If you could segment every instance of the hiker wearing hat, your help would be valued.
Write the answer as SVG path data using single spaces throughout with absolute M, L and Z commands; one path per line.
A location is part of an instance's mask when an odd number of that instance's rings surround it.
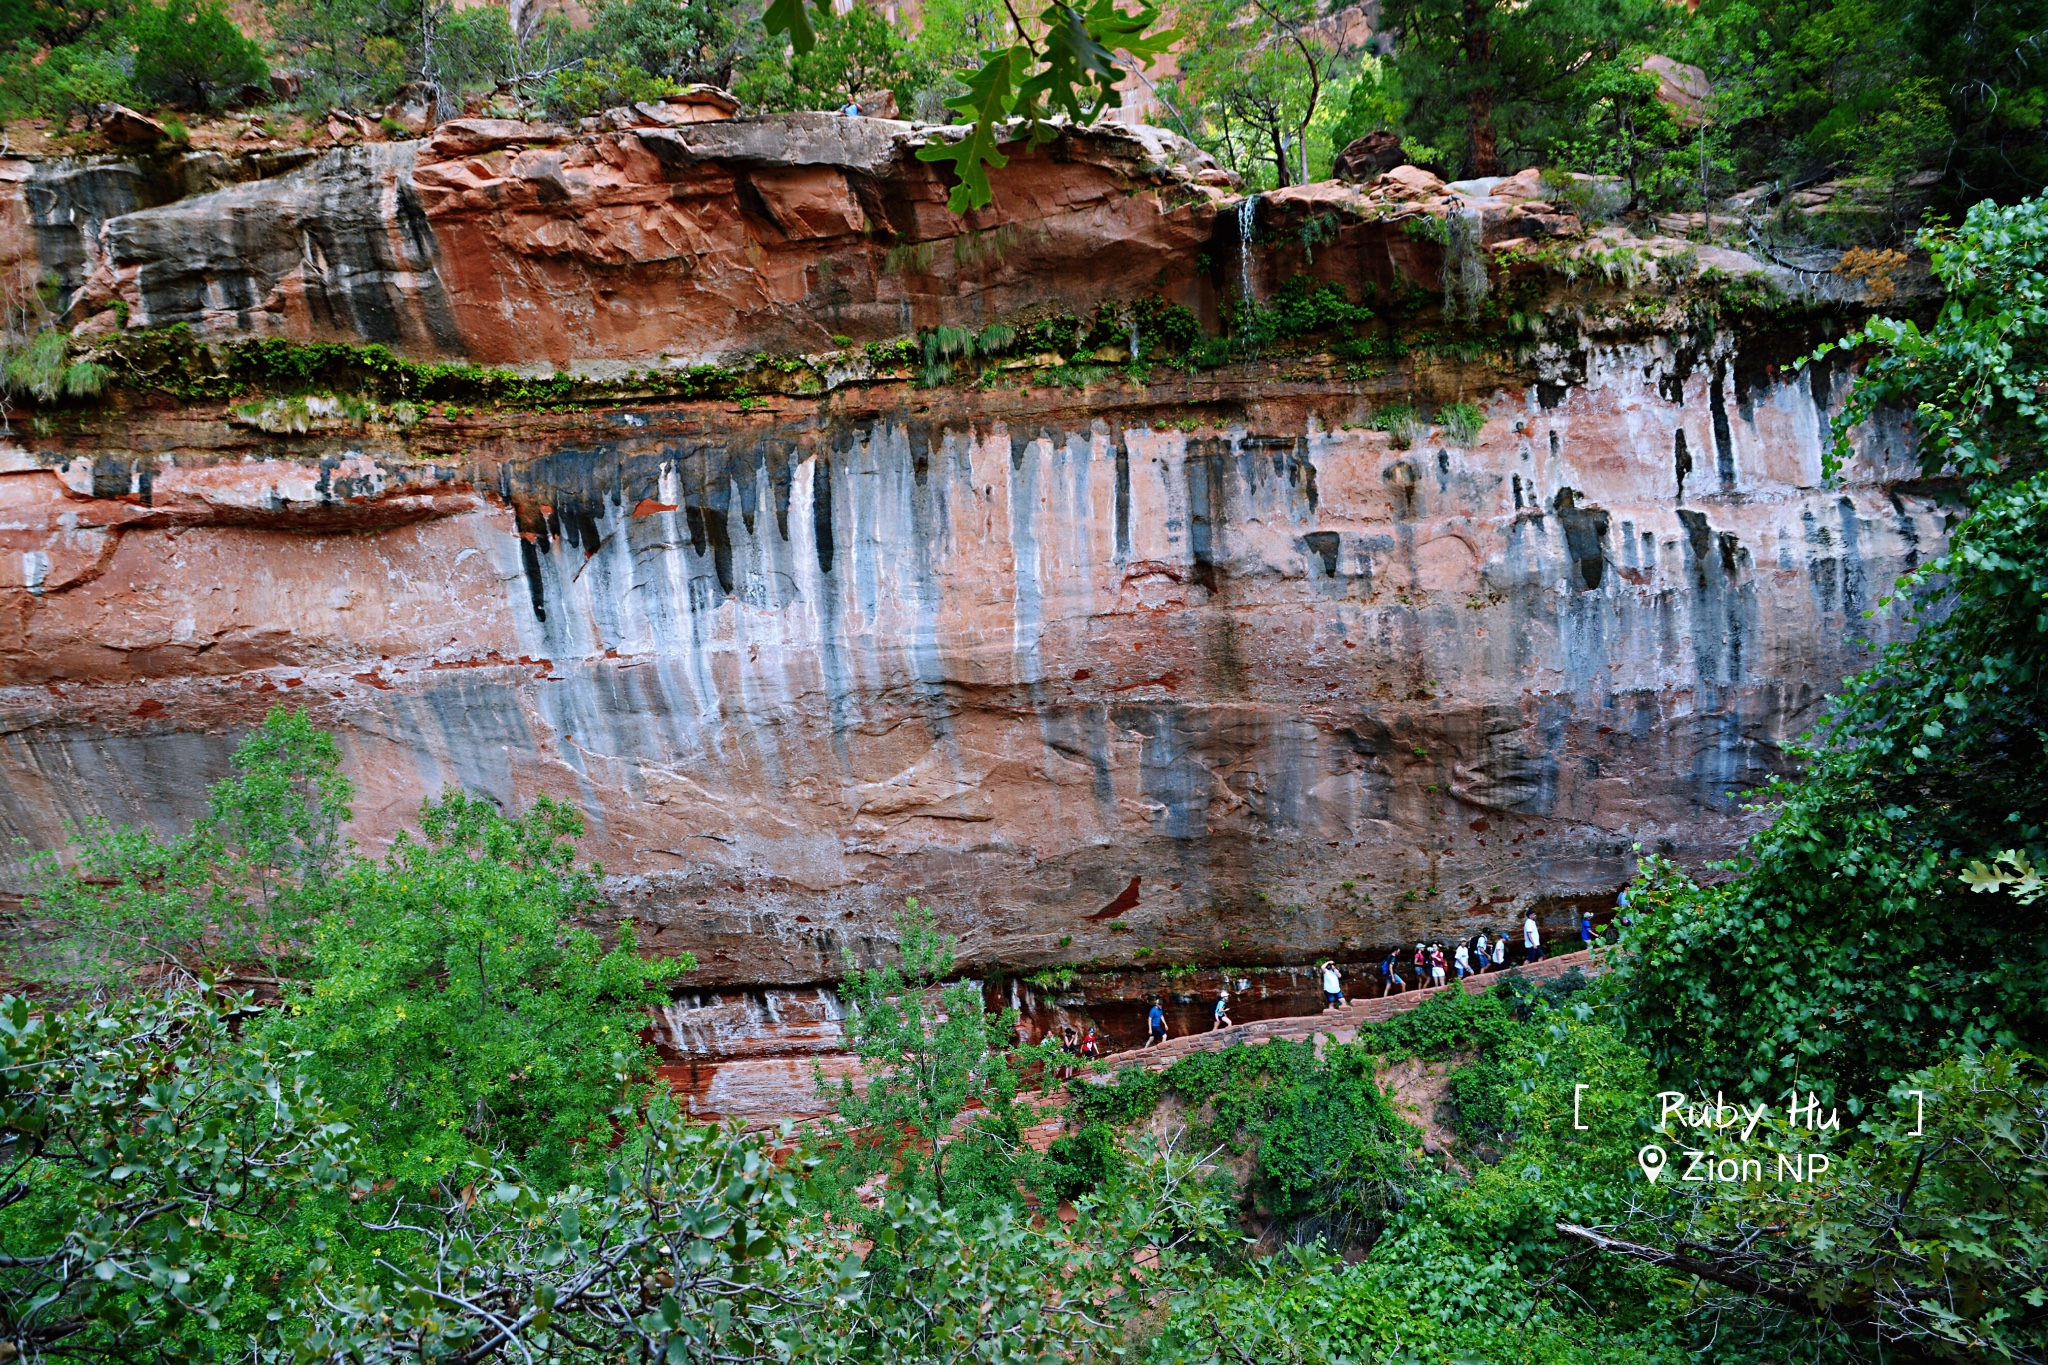
M 1322 987 L 1325 1003 L 1325 1011 L 1343 1007 L 1346 1002 L 1342 991 L 1341 976 L 1333 960 L 1326 960 L 1320 966 Z
M 1235 1026 L 1228 1012 L 1229 991 L 1226 987 L 1219 990 L 1219 996 L 1214 1009 L 1214 1020 L 1212 1032 Z

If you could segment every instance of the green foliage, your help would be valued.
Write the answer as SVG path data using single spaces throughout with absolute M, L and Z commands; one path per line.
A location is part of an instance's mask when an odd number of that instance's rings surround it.
M 458 363 L 412 362 L 377 344 L 293 343 L 278 339 L 201 346 L 186 326 L 182 325 L 121 335 L 98 350 L 115 382 L 139 391 L 161 393 L 185 400 L 230 398 L 253 392 L 272 394 L 348 394 L 410 404 L 448 403 L 546 411 L 575 409 L 581 402 L 650 394 L 686 399 L 745 396 L 748 380 L 735 370 L 709 365 L 645 372 L 614 380 L 585 380 L 568 373 L 534 376 Z
M 1369 1081 L 1372 1056 L 1384 1049 L 1454 1061 L 1449 1093 L 1460 1106 L 1483 1092 L 1496 1118 L 1457 1169 L 1436 1169 L 1401 1138 L 1400 1160 L 1383 1164 L 1386 1195 L 1368 1253 L 1341 1263 L 1328 1247 L 1291 1247 L 1265 1261 L 1227 1268 L 1177 1294 L 1149 1359 L 1159 1362 L 1454 1360 L 1680 1361 L 1715 1330 L 1710 1320 L 1691 1341 L 1685 1319 L 1692 1296 L 1649 1267 L 1569 1256 L 1555 1225 L 1562 1217 L 1603 1226 L 1636 1212 L 1664 1210 L 1669 1187 L 1648 1191 L 1635 1171 L 1635 1153 L 1656 1084 L 1641 1054 L 1578 998 L 1564 1008 L 1498 991 L 1482 997 L 1450 992 L 1379 1026 L 1354 1045 L 1326 1046 L 1323 1086 L 1275 1083 L 1275 1077 L 1315 1075 L 1298 1057 L 1267 1069 L 1258 1058 L 1271 1046 L 1230 1049 L 1202 1067 L 1216 1113 L 1249 1113 L 1263 1129 L 1253 1176 L 1260 1181 L 1269 1143 L 1281 1163 L 1337 1145 L 1345 1135 L 1329 1107 L 1331 1081 L 1356 1073 Z M 1329 1224 L 1295 1223 L 1294 1234 L 1328 1233 Z M 1181 1091 L 1192 1104 L 1204 1090 Z
M 1830 474 L 1849 456 L 1849 434 L 1885 405 L 1904 405 L 1911 413 L 1927 473 L 1952 472 L 1976 490 L 2041 468 L 2048 413 L 2039 396 L 2039 385 L 2048 379 L 2048 197 L 2001 208 L 1987 201 L 1973 208 L 1958 231 L 1928 230 L 1919 239 L 1945 295 L 1939 315 L 1926 331 L 1911 319 L 1881 318 L 1816 354 L 1866 349 L 1869 357 L 1835 433 Z
M 425 1230 L 420 1253 L 391 1265 L 387 1280 L 364 1278 L 325 1289 L 292 1358 L 299 1361 L 530 1358 L 589 1365 L 627 1360 L 702 1363 L 725 1360 L 1071 1362 L 1098 1365 L 1121 1358 L 1124 1327 L 1159 1289 L 1188 1272 L 1190 1251 L 1217 1237 L 1225 1214 L 1184 1156 L 1165 1151 L 1140 1160 L 1114 1203 L 1083 1200 L 1073 1229 L 1037 1231 L 1008 1208 L 978 1219 L 915 1197 L 891 1195 L 867 1222 L 868 1247 L 855 1246 L 853 1229 L 819 1221 L 801 1176 L 818 1165 L 812 1151 L 679 1121 L 665 1104 L 635 1128 L 594 1181 L 546 1194 L 507 1172 L 475 1172 L 473 1192 L 402 1210 L 407 1224 Z
M 69 340 L 60 332 L 50 328 L 35 333 L 20 344 L 0 345 L 0 390 L 48 404 L 67 398 L 88 398 L 100 395 L 111 375 L 105 366 L 90 360 L 71 358 Z
M 1803 1083 L 1856 1100 L 1892 1078 L 1961 1048 L 2041 1044 L 2048 1027 L 2035 978 L 2046 964 L 2031 910 L 2010 893 L 1973 891 L 1962 873 L 2009 850 L 2038 865 L 2048 844 L 2048 794 L 2042 748 L 2048 717 L 2048 476 L 2039 470 L 2041 353 L 2037 331 L 2048 214 L 2036 204 L 1975 210 L 1954 239 L 1934 239 L 1952 296 L 1931 328 L 1881 320 L 1849 340 L 1872 355 L 1837 430 L 1863 420 L 1881 400 L 1913 411 L 1924 469 L 1961 472 L 1974 507 L 1943 555 L 1901 585 L 1913 638 L 1887 647 L 1868 671 L 1847 680 L 1805 757 L 1806 773 L 1766 790 L 1773 825 L 1750 841 L 1731 881 L 1700 888 L 1669 865 L 1651 862 L 1630 907 L 1637 921 L 1622 937 L 1623 1014 L 1662 1067 L 1681 1079 L 1745 1077 L 1762 1086 Z
M 673 81 L 651 74 L 623 58 L 607 54 L 589 59 L 554 75 L 541 91 L 542 108 L 553 118 L 572 120 L 606 109 L 659 99 L 677 89 Z
M 1395 57 L 1405 109 L 1401 131 L 1429 147 L 1445 149 L 1446 158 L 1470 176 L 1494 175 L 1542 160 L 1554 142 L 1582 126 L 1586 106 L 1604 98 L 1598 87 L 1589 85 L 1627 64 L 1631 46 L 1652 44 L 1674 19 L 1669 7 L 1643 0 L 1541 0 L 1526 4 L 1472 4 L 1464 0 L 1388 0 L 1380 22 L 1398 36 Z
M 666 998 L 659 985 L 696 965 L 688 958 L 646 961 L 635 951 L 631 921 L 624 921 L 613 949 L 568 922 L 594 905 L 598 870 L 576 867 L 574 842 L 584 831 L 580 814 L 544 795 L 521 815 L 507 817 L 486 798 L 451 791 L 421 808 L 421 836 L 400 833 L 382 862 L 357 861 L 343 873 L 340 906 L 320 919 L 312 939 L 313 979 L 292 989 L 278 1031 L 314 1050 L 311 1068 L 329 1095 L 354 1100 L 380 1169 L 408 1190 L 425 1189 L 464 1162 L 501 1152 L 540 1179 L 566 1179 L 579 1145 L 608 1137 L 614 1111 L 631 1111 L 652 1059 L 638 1039 L 647 1007 Z
M 1332 283 L 1319 283 L 1305 276 L 1295 276 L 1286 281 L 1264 305 L 1242 306 L 1233 315 L 1235 337 L 1253 348 L 1279 341 L 1372 324 L 1377 315 L 1371 306 L 1353 303 L 1340 286 Z
M 1690 140 L 1669 107 L 1658 97 L 1659 77 L 1635 65 L 1632 52 L 1621 59 L 1600 64 L 1580 81 L 1578 91 L 1583 111 L 1576 133 L 1558 138 L 1552 153 L 1561 165 L 1572 170 L 1619 177 L 1628 190 L 1627 208 L 1671 206 L 1691 190 L 1697 207 L 1698 174 Z
M 846 1079 L 831 1087 L 819 1076 L 821 1090 L 835 1098 L 837 1116 L 827 1127 L 839 1146 L 831 1169 L 847 1189 L 877 1172 L 886 1173 L 892 1190 L 957 1205 L 1008 1205 L 1018 1200 L 1029 1163 L 1016 1136 L 1024 1121 L 1036 1115 L 1016 1104 L 1024 1069 L 1057 1055 L 1052 1047 L 1019 1048 L 1016 1011 L 989 1012 L 974 982 L 945 984 L 953 969 L 954 941 L 940 934 L 930 911 L 911 898 L 896 918 L 898 963 L 849 971 L 842 989 L 850 1048 L 862 1061 L 862 1084 Z M 956 1124 L 971 1106 L 982 1112 L 956 1137 Z M 962 1164 L 976 1168 L 966 1182 L 953 1178 Z
M 793 53 L 767 52 L 743 71 L 737 93 L 746 103 L 768 110 L 833 110 L 865 101 L 870 107 L 882 92 L 893 92 L 900 108 L 913 104 L 926 77 L 910 46 L 892 23 L 865 0 L 858 0 L 842 15 L 835 9 L 822 9 L 816 21 L 816 45 Z
M 1669 1214 L 1648 1224 L 1666 1240 L 1680 1227 L 1690 1244 L 1732 1265 L 1747 1265 L 1782 1292 L 1846 1309 L 1892 1342 L 1935 1358 L 2025 1360 L 2048 1348 L 2048 1086 L 2037 1059 L 1994 1048 L 1982 1054 L 1964 1053 L 1900 1080 L 1879 1112 L 1842 1148 L 1808 1138 L 1803 1147 L 1827 1152 L 1834 1165 L 1822 1185 L 1775 1181 L 1682 1188 Z
M 107 20 L 118 15 L 124 7 L 115 0 L 0 0 L 0 41 L 10 45 L 25 43 L 36 49 L 59 49 L 86 39 L 102 28 Z
M 24 39 L 10 51 L 0 48 L 0 119 L 35 115 L 63 120 L 105 102 L 132 102 L 137 98 L 130 83 L 131 56 L 113 35 L 103 33 L 98 40 L 45 49 L 31 39 Z
M 256 1012 L 249 999 L 200 991 L 61 1012 L 35 1009 L 23 997 L 0 998 L 0 1156 L 7 1178 L 0 1203 L 0 1336 L 11 1358 L 139 1360 L 202 1357 L 231 1284 L 218 1258 L 236 1243 L 287 1212 L 293 1202 L 345 1184 L 353 1140 L 301 1068 L 304 1057 L 244 1032 Z
M 1085 125 L 1121 104 L 1119 53 L 1140 66 L 1169 47 L 1177 34 L 1150 32 L 1159 12 L 1148 4 L 1127 15 L 1113 0 L 1093 0 L 1084 8 L 1055 0 L 1038 15 L 1039 33 L 1014 33 L 1010 46 L 984 52 L 981 67 L 964 77 L 964 90 L 944 101 L 944 107 L 964 116 L 970 126 L 965 136 L 922 147 L 916 155 L 929 162 L 950 163 L 957 182 L 949 197 L 949 209 L 956 214 L 987 206 L 994 197 L 986 172 L 1008 164 L 999 147 L 1006 139 L 1006 122 L 1013 116 L 1023 119 L 1026 145 L 1038 147 L 1057 134 L 1046 121 L 1054 112 Z M 819 40 L 800 0 L 774 0 L 765 16 L 769 32 L 787 34 L 799 58 Z M 831 13 L 829 0 L 818 0 L 820 16 Z
M 2036 0 L 1982 7 L 1942 0 L 1901 10 L 1877 0 L 1814 0 L 1792 5 L 1757 4 L 1755 0 L 1704 0 L 1675 54 L 1704 66 L 1715 86 L 1718 120 L 1731 134 L 1728 145 L 1733 184 L 1816 178 L 1823 174 L 1859 173 L 1892 188 L 1918 170 L 1942 172 L 1938 201 L 1959 210 L 1988 195 L 2006 203 L 2037 192 L 2048 182 L 2048 157 L 2038 136 L 2047 95 L 2029 45 L 2048 22 L 2048 7 Z
M 1477 404 L 1462 400 L 1443 407 L 1436 413 L 1436 420 L 1444 429 L 1452 444 L 1468 449 L 1476 440 L 1484 424 L 1486 414 Z
M 1156 295 L 1139 298 L 1130 307 L 1129 314 L 1141 338 L 1141 354 L 1148 357 L 1160 354 L 1182 354 L 1201 339 L 1200 324 L 1194 313 L 1183 305 L 1170 303 Z
M 267 71 L 257 44 L 242 33 L 219 0 L 138 0 L 122 21 L 123 30 L 136 49 L 132 80 L 136 90 L 148 99 L 202 110 L 245 84 L 266 82 Z
M 338 830 L 349 817 L 350 790 L 333 737 L 312 727 L 304 712 L 276 708 L 235 750 L 232 775 L 209 788 L 207 814 L 182 835 L 165 838 L 148 828 L 89 821 L 70 837 L 68 863 L 47 850 L 33 859 L 28 907 L 44 939 L 19 969 L 32 979 L 62 989 L 124 990 L 143 972 L 168 972 L 189 981 L 218 972 L 256 968 L 264 985 L 303 965 L 313 923 L 340 895 L 335 881 L 347 849 Z
M 594 50 L 636 67 L 652 76 L 680 85 L 704 83 L 730 87 L 743 45 L 734 6 L 685 0 L 607 0 L 595 7 L 591 39 Z
M 1309 0 L 1253 0 L 1250 9 L 1229 0 L 1189 0 L 1176 10 L 1190 37 L 1179 57 L 1179 75 L 1166 92 L 1179 128 L 1256 188 L 1277 188 L 1306 182 L 1312 177 L 1311 130 L 1337 75 L 1339 55 L 1317 24 L 1321 8 Z M 1320 164 L 1328 167 L 1327 149 Z

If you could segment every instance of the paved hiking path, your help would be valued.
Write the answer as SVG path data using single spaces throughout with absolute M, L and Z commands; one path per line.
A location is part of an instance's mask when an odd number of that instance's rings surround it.
M 1411 989 L 1386 998 L 1355 999 L 1344 1008 L 1314 1014 L 1271 1018 L 1216 1031 L 1184 1035 L 1150 1048 L 1139 1048 L 1111 1054 L 1106 1060 L 1116 1067 L 1135 1065 L 1159 1070 L 1192 1053 L 1219 1050 L 1230 1046 L 1282 1039 L 1301 1042 L 1328 1035 L 1340 1043 L 1353 1041 L 1361 1024 L 1381 1022 L 1459 986 L 1471 994 L 1481 994 L 1506 977 L 1545 979 L 1559 977 L 1575 967 L 1591 975 L 1604 970 L 1604 964 L 1584 950 L 1546 958 L 1538 963 L 1470 977 L 1439 988 Z

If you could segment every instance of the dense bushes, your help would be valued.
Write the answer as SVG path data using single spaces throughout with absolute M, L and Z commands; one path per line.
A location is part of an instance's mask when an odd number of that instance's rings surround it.
M 2047 961 L 2022 871 L 2048 861 L 2048 612 L 2048 476 L 2038 473 L 2048 421 L 2035 398 L 2048 373 L 2040 313 L 2048 207 L 2036 200 L 2007 210 L 1980 205 L 1956 234 L 1928 236 L 1950 297 L 1928 332 L 1908 323 L 1877 323 L 1846 344 L 1871 347 L 1872 365 L 1842 423 L 1868 418 L 1880 398 L 1912 410 L 1927 473 L 1962 475 L 1955 511 L 1964 515 L 1945 554 L 1901 587 L 1914 633 L 1844 685 L 1807 757 L 1806 772 L 1765 792 L 1774 823 L 1748 845 L 1731 881 L 1703 889 L 1668 865 L 1653 862 L 1630 903 L 1634 922 L 1623 938 L 1624 1018 L 1671 1074 L 1693 1082 L 1738 1076 L 1763 1088 L 1802 1082 L 1841 1090 L 1852 1105 L 1896 1076 L 1963 1049 L 2048 1043 L 2039 979 Z

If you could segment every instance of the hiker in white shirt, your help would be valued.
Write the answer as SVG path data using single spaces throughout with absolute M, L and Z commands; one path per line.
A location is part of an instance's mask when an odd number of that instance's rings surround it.
M 1327 959 L 1321 966 L 1321 981 L 1325 1004 L 1325 1011 L 1343 1007 L 1345 1001 L 1341 984 L 1341 976 L 1333 961 Z
M 1523 927 L 1523 939 L 1525 950 L 1525 962 L 1533 963 L 1541 960 L 1542 954 L 1541 939 L 1536 919 L 1532 911 L 1526 915 Z
M 1471 966 L 1468 945 L 1463 941 L 1459 941 L 1455 951 L 1455 966 L 1458 979 L 1462 982 L 1471 970 Z

